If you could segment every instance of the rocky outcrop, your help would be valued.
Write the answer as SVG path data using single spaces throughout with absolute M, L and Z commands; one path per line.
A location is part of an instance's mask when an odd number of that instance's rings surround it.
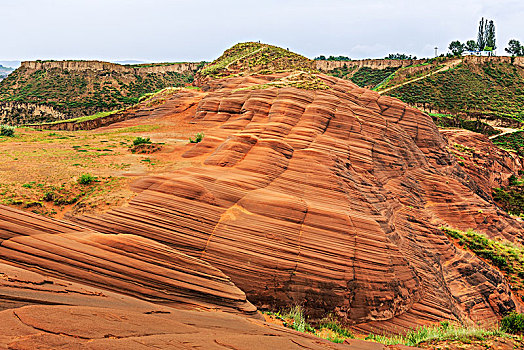
M 179 72 L 177 73 L 195 72 L 202 63 L 196 62 L 168 63 L 133 65 L 123 65 L 114 63 L 99 61 L 25 61 L 21 63 L 21 67 L 30 71 L 56 69 L 65 70 L 74 72 L 91 71 L 113 71 L 123 73 L 143 74 L 152 73 Z
M 202 260 L 187 255 L 157 242 L 134 235 L 111 235 L 103 234 L 6 208 L 0 207 L 1 224 L 0 229 L 0 263 L 5 262 L 47 275 L 81 284 L 94 286 L 122 294 L 166 305 L 188 305 L 195 307 L 227 310 L 253 314 L 257 309 L 247 301 L 244 293 L 236 287 L 226 275 Z M 52 281 L 44 289 L 52 293 L 60 293 L 60 286 L 56 290 Z M 13 288 L 17 284 L 8 283 L 0 286 L 0 289 Z
M 67 116 L 61 113 L 50 106 L 40 105 L 28 103 L 12 102 L 0 102 L 0 124 L 6 124 L 21 125 L 30 122 L 46 122 L 67 119 Z
M 365 67 L 374 69 L 397 68 L 420 64 L 421 64 L 427 61 L 422 59 L 416 60 L 411 59 L 409 60 L 402 60 L 380 59 L 366 59 L 362 60 L 342 61 L 316 60 L 315 61 L 316 68 L 322 72 L 327 72 L 331 71 L 336 68 L 340 68 L 345 66 L 350 67 L 355 67 L 360 68 Z
M 73 221 L 104 233 L 135 234 L 161 242 L 209 263 L 227 274 L 255 305 L 266 309 L 302 303 L 311 317 L 320 317 L 332 312 L 361 331 L 403 329 L 444 319 L 492 324 L 503 314 L 518 307 L 509 287 L 499 272 L 476 257 L 458 250 L 438 227 L 443 225 L 464 229 L 473 228 L 490 236 L 521 241 L 523 226 L 500 211 L 492 202 L 483 179 L 470 177 L 458 164 L 430 117 L 398 101 L 336 78 L 318 75 L 329 86 L 330 90 L 305 90 L 293 88 L 247 88 L 265 83 L 264 76 L 228 78 L 207 86 L 210 92 L 200 102 L 192 122 L 201 125 L 206 135 L 202 143 L 189 146 L 183 157 L 201 161 L 202 166 L 143 180 L 135 185 L 140 193 L 126 206 L 99 216 L 75 217 Z
M 81 283 L 160 304 L 214 307 L 236 312 L 254 312 L 253 306 L 275 309 L 301 304 L 313 320 L 332 314 L 362 332 L 396 332 L 446 319 L 466 323 L 494 324 L 506 313 L 520 308 L 501 272 L 469 252 L 456 247 L 439 227 L 448 226 L 463 230 L 471 228 L 494 239 L 522 242 L 524 225 L 499 210 L 491 199 L 490 186 L 501 179 L 488 173 L 518 169 L 519 163 L 482 162 L 487 171 L 477 176 L 460 165 L 429 116 L 393 98 L 361 88 L 346 80 L 310 73 L 323 84 L 298 87 L 271 84 L 298 75 L 294 72 L 258 74 L 202 80 L 206 91 L 180 95 L 180 106 L 197 105 L 193 118 L 174 108 L 169 120 L 174 130 L 197 125 L 206 135 L 200 143 L 186 145 L 164 158 L 174 163 L 186 162 L 190 167 L 140 179 L 132 185 L 138 194 L 126 205 L 101 214 L 67 218 L 75 224 L 39 219 L 0 207 L 1 261 L 70 282 Z M 53 332 L 68 334 L 69 330 L 53 328 Z
M 524 68 L 524 57 L 497 56 L 479 56 L 470 55 L 462 57 L 464 63 L 481 65 L 487 63 L 500 64 L 498 63 L 512 64 L 516 66 Z

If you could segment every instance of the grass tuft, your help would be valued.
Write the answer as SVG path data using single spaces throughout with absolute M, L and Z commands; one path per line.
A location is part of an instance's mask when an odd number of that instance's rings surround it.
M 0 125 L 0 136 L 13 137 L 15 133 L 15 128 L 14 126 L 6 125 Z

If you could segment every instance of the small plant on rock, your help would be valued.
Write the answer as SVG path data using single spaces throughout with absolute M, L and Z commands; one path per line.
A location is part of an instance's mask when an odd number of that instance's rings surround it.
M 201 142 L 204 137 L 204 133 L 202 132 L 200 132 L 196 134 L 195 139 L 194 139 L 190 137 L 189 140 L 190 143 L 197 143 Z
M 143 144 L 150 144 L 152 143 L 149 137 L 144 137 L 146 138 L 140 137 L 138 137 L 133 140 L 133 145 L 135 146 Z

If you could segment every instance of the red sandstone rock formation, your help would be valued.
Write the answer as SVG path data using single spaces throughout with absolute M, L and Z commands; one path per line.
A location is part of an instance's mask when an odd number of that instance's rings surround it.
M 164 243 L 208 262 L 224 271 L 255 305 L 274 308 L 302 303 L 312 317 L 320 317 L 331 311 L 364 331 L 375 329 L 402 329 L 443 319 L 489 323 L 496 321 L 503 313 L 516 307 L 509 288 L 499 272 L 469 253 L 457 250 L 438 228 L 443 225 L 464 229 L 473 228 L 492 237 L 503 237 L 510 240 L 521 239 L 522 226 L 494 206 L 485 190 L 487 184 L 479 184 L 460 167 L 448 150 L 448 146 L 429 117 L 397 100 L 358 87 L 347 81 L 319 75 L 332 89 L 315 91 L 292 88 L 240 89 L 269 81 L 264 77 L 242 77 L 205 81 L 209 94 L 202 99 L 192 122 L 201 124 L 206 136 L 203 142 L 189 146 L 183 157 L 201 159 L 202 167 L 183 170 L 163 177 L 144 180 L 136 186 L 142 191 L 127 207 L 114 210 L 100 217 L 78 217 L 73 221 L 105 233 L 131 233 Z
M 279 88 L 263 85 L 292 73 L 200 80 L 208 94 L 195 96 L 200 102 L 191 123 L 199 125 L 206 136 L 200 144 L 189 144 L 182 157 L 200 161 L 201 166 L 183 169 L 160 177 L 145 178 L 134 185 L 139 193 L 126 207 L 117 208 L 103 215 L 70 218 L 77 226 L 15 213 L 0 206 L 1 258 L 5 263 L 72 281 L 162 304 L 193 303 L 248 312 L 255 310 L 247 300 L 264 309 L 302 304 L 313 318 L 333 313 L 360 331 L 397 331 L 445 319 L 486 324 L 494 322 L 504 313 L 519 307 L 501 273 L 473 255 L 454 246 L 439 228 L 442 224 L 460 229 L 473 228 L 492 237 L 521 241 L 523 225 L 500 211 L 492 202 L 488 190 L 494 178 L 488 175 L 474 176 L 463 170 L 450 152 L 447 143 L 428 116 L 392 98 L 363 89 L 347 81 L 318 74 L 329 90 L 307 90 L 290 87 Z M 45 307 L 28 307 L 15 314 L 23 323 L 35 313 L 48 312 Z M 70 332 L 40 318 L 37 325 L 45 321 L 50 333 Z M 56 308 L 58 315 L 73 315 L 72 309 Z M 279 347 L 282 337 L 263 344 Z M 13 323 L 11 310 L 0 316 Z M 240 334 L 229 347 L 244 341 Z M 187 123 L 186 117 L 177 122 Z

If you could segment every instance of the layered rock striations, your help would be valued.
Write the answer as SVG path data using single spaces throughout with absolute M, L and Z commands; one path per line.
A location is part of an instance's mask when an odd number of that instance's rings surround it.
M 352 83 L 321 75 L 316 76 L 329 86 L 329 90 L 307 90 L 290 87 L 259 87 L 280 77 L 276 74 L 270 77 L 253 75 L 208 82 L 209 93 L 202 100 L 192 121 L 201 125 L 206 135 L 203 142 L 189 147 L 183 158 L 200 159 L 202 166 L 155 178 L 145 179 L 136 185 L 141 192 L 127 207 L 113 210 L 102 216 L 73 218 L 75 222 L 106 233 L 137 234 L 163 243 L 206 261 L 224 271 L 255 305 L 269 309 L 303 303 L 311 316 L 319 317 L 331 312 L 367 331 L 374 329 L 400 329 L 443 319 L 488 323 L 496 321 L 500 315 L 516 307 L 510 289 L 498 271 L 476 257 L 453 246 L 439 228 L 443 225 L 462 229 L 473 228 L 490 236 L 513 240 L 521 240 L 522 225 L 501 212 L 492 202 L 490 194 L 460 167 L 448 150 L 448 146 L 429 117 L 397 100 L 357 87 Z
M 509 173 L 522 167 L 517 161 L 482 163 L 486 173 L 465 171 L 450 150 L 453 135 L 442 136 L 430 117 L 400 101 L 308 69 L 309 63 L 293 55 L 293 67 L 283 67 L 286 51 L 277 51 L 278 65 L 268 65 L 257 54 L 266 53 L 267 47 L 235 49 L 196 80 L 204 92 L 183 95 L 183 106 L 198 103 L 193 117 L 174 111 L 169 120 L 174 129 L 197 125 L 205 135 L 201 143 L 187 144 L 182 152 L 174 150 L 169 160 L 175 163 L 190 160 L 193 167 L 142 178 L 133 184 L 138 195 L 125 206 L 94 216 L 69 217 L 69 223 L 54 221 L 0 207 L 0 262 L 67 281 L 167 306 L 188 305 L 250 314 L 255 310 L 252 304 L 266 310 L 302 304 L 310 317 L 318 319 L 331 313 L 361 332 L 399 332 L 415 326 L 446 320 L 492 324 L 507 312 L 521 309 L 502 274 L 491 265 L 453 244 L 439 227 L 447 226 L 463 230 L 471 228 L 492 238 L 521 242 L 523 225 L 494 206 L 489 187 L 503 179 L 489 174 L 503 169 Z

